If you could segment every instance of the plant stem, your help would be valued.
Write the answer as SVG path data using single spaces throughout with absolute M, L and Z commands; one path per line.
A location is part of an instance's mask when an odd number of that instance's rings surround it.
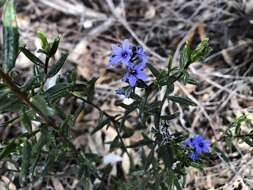
M 128 154 L 129 159 L 131 159 L 130 153 L 128 152 L 127 148 L 124 143 L 123 139 L 120 134 L 120 132 L 117 126 L 118 122 L 116 121 L 114 117 L 105 112 L 106 111 L 101 110 L 101 108 L 95 104 L 81 97 L 77 96 L 76 96 L 73 94 L 74 96 L 78 98 L 84 102 L 92 106 L 98 110 L 100 112 L 110 119 L 113 124 L 114 127 L 116 131 L 118 136 L 123 148 L 124 152 L 126 152 L 127 156 Z
M 3 81 L 11 90 L 15 95 L 29 107 L 37 113 L 47 124 L 49 126 L 56 130 L 56 131 L 60 137 L 65 143 L 69 145 L 76 155 L 77 157 L 78 155 L 78 153 L 74 146 L 64 135 L 64 134 L 59 131 L 55 122 L 53 119 L 47 116 L 29 100 L 28 95 L 20 90 L 20 89 L 11 78 L 8 74 L 4 73 L 0 68 L 0 77 Z
M 46 56 L 45 65 L 44 69 L 44 73 L 47 74 L 48 70 L 48 66 L 50 58 L 49 56 Z

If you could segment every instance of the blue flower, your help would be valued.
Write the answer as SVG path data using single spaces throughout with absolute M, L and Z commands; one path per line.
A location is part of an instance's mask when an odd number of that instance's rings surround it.
M 128 63 L 131 57 L 132 52 L 131 47 L 131 45 L 130 45 L 128 40 L 126 39 L 125 39 L 122 44 L 122 47 L 120 47 L 116 45 L 112 45 L 112 55 L 110 57 L 109 61 L 109 65 L 113 64 L 117 64 L 117 63 L 121 62 L 125 64 L 129 64 Z
M 193 151 L 190 151 L 188 155 L 188 157 L 195 161 L 199 159 L 199 157 L 197 153 Z
M 133 89 L 129 89 L 119 88 L 115 90 L 116 94 L 120 95 L 124 95 L 126 98 L 130 98 L 129 97 L 131 93 L 131 90 Z
M 205 140 L 201 135 L 196 135 L 193 137 L 189 138 L 184 141 L 184 145 L 185 144 L 192 149 L 189 153 L 188 155 L 191 159 L 196 160 L 197 160 L 198 156 L 199 155 L 203 153 L 208 153 L 209 151 L 209 147 L 211 143 L 209 140 Z
M 115 90 L 116 94 L 120 95 L 124 94 L 124 92 L 123 88 L 119 88 Z
M 127 71 L 123 78 L 124 81 L 128 80 L 129 83 L 131 87 L 134 87 L 135 86 L 138 79 L 145 80 L 147 79 L 147 77 L 142 71 L 142 70 L 145 66 L 145 64 L 144 63 L 138 64 L 136 65 L 130 62 L 129 63 L 127 69 Z
M 188 146 L 193 148 L 194 146 L 194 142 L 195 144 L 194 139 L 195 138 L 187 138 L 189 139 L 185 140 L 185 144 L 188 145 Z
M 209 148 L 210 144 L 211 144 L 209 140 L 205 140 L 202 136 L 198 135 L 196 135 L 194 139 L 195 143 L 194 147 L 195 147 L 197 153 L 200 154 L 203 152 L 207 153 L 209 152 Z
M 133 54 L 137 54 L 136 55 L 138 59 L 138 63 L 144 63 L 144 65 L 147 61 L 147 56 L 142 47 L 140 46 L 135 46 L 133 49 Z

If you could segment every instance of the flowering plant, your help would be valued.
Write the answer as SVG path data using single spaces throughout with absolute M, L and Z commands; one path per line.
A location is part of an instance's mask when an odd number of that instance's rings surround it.
M 186 106 L 196 106 L 196 103 L 187 97 L 178 96 L 174 94 L 175 82 L 181 82 L 196 85 L 198 82 L 188 74 L 188 68 L 193 62 L 203 59 L 211 50 L 208 44 L 208 38 L 201 41 L 195 48 L 191 48 L 187 41 L 181 49 L 179 64 L 173 63 L 169 56 L 167 68 L 158 69 L 154 63 L 150 63 L 148 55 L 141 46 L 132 45 L 126 38 L 120 45 L 112 45 L 112 52 L 109 58 L 109 67 L 122 63 L 125 70 L 122 74 L 121 82 L 125 85 L 114 92 L 119 95 L 131 100 L 130 104 L 123 101 L 116 102 L 118 106 L 124 109 L 123 114 L 114 116 L 106 112 L 94 103 L 95 84 L 97 79 L 83 80 L 77 78 L 74 70 L 59 76 L 58 73 L 67 59 L 68 54 L 62 54 L 60 59 L 49 68 L 49 64 L 56 52 L 60 41 L 59 36 L 50 42 L 44 33 L 38 31 L 37 35 L 41 42 L 41 49 L 36 51 L 44 56 L 43 60 L 27 48 L 18 46 L 18 32 L 16 24 L 12 25 L 15 18 L 14 6 L 12 1 L 7 1 L 5 9 L 11 9 L 12 16 L 6 16 L 4 22 L 9 24 L 4 25 L 5 44 L 3 69 L 0 69 L 0 113 L 13 116 L 5 122 L 0 127 L 22 126 L 22 132 L 13 138 L 1 140 L 0 154 L 1 171 L 11 172 L 19 185 L 25 188 L 27 184 L 34 184 L 35 180 L 41 178 L 46 181 L 52 175 L 63 173 L 78 179 L 80 188 L 87 189 L 104 189 L 105 186 L 112 189 L 183 189 L 185 181 L 186 168 L 190 166 L 201 168 L 202 160 L 208 156 L 212 156 L 211 141 L 205 139 L 199 134 L 190 134 L 186 131 L 177 131 L 171 123 L 179 116 L 179 112 L 171 113 L 165 110 L 165 104 L 180 104 Z M 88 105 L 100 112 L 97 126 L 88 131 L 90 136 L 109 127 L 113 128 L 117 134 L 112 141 L 105 143 L 110 146 L 110 151 L 119 151 L 120 155 L 109 154 L 103 157 L 100 153 L 90 151 L 89 145 L 79 148 L 73 144 L 73 137 L 75 132 L 73 128 L 80 114 Z M 15 73 L 15 62 L 17 57 L 21 52 L 33 63 L 32 75 L 24 84 L 17 83 L 18 77 Z M 71 111 L 62 110 L 62 101 L 67 99 L 71 100 L 71 105 L 75 105 Z M 130 163 L 129 171 L 122 171 L 122 158 L 126 155 Z M 118 175 L 116 179 L 112 179 L 110 175 L 113 169 L 112 162 L 116 162 Z M 55 76 L 56 81 L 52 86 L 47 87 L 47 82 Z M 141 137 L 133 143 L 132 138 L 136 133 L 140 133 Z M 135 159 L 134 155 L 135 151 L 139 152 L 140 159 Z M 34 121 L 38 125 L 33 127 Z M 131 126 L 127 125 L 130 120 Z

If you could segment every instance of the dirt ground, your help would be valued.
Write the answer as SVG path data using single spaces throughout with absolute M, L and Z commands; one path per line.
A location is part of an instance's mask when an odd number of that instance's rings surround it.
M 67 63 L 61 72 L 76 68 L 79 77 L 87 79 L 94 77 L 99 77 L 97 84 L 96 101 L 102 109 L 112 114 L 123 112 L 115 106 L 115 102 L 118 98 L 113 91 L 120 86 L 118 73 L 121 69 L 116 70 L 106 68 L 112 43 L 119 43 L 126 38 L 132 42 L 143 46 L 149 56 L 149 61 L 161 68 L 166 67 L 168 55 L 172 55 L 174 64 L 178 63 L 179 51 L 183 44 L 187 40 L 194 44 L 208 36 L 213 51 L 204 62 L 197 62 L 190 66 L 191 74 L 201 82 L 197 88 L 190 85 L 184 86 L 177 82 L 176 94 L 183 94 L 191 98 L 199 105 L 193 109 L 186 109 L 180 106 L 176 107 L 168 106 L 170 110 L 178 110 L 182 113 L 180 118 L 172 124 L 179 131 L 186 131 L 193 134 L 200 133 L 214 141 L 219 140 L 218 146 L 222 148 L 225 143 L 220 140 L 221 134 L 220 129 L 227 129 L 235 118 L 243 113 L 249 114 L 249 118 L 253 119 L 253 98 L 252 94 L 253 84 L 253 66 L 252 62 L 253 56 L 252 42 L 253 34 L 253 0 L 127 0 L 17 0 L 17 9 L 18 23 L 22 41 L 31 49 L 37 49 L 36 31 L 42 31 L 52 38 L 57 35 L 61 36 L 60 50 L 55 57 L 59 58 L 61 52 L 70 52 Z M 253 189 L 253 169 L 252 148 L 245 144 L 235 143 L 236 150 L 229 153 L 230 163 L 225 162 L 221 157 L 214 166 L 206 164 L 204 174 L 192 168 L 188 170 L 186 190 L 218 189 L 231 190 L 241 189 L 246 190 Z M 92 137 L 87 135 L 87 130 L 94 128 L 94 124 L 99 116 L 94 110 L 89 113 L 84 113 L 79 119 L 75 127 L 77 132 L 74 142 L 76 146 L 90 142 L 92 150 L 107 155 L 108 148 L 101 146 L 101 142 L 96 140 L 101 138 L 101 132 Z M 31 64 L 24 56 L 20 55 L 17 62 L 17 70 L 21 75 L 21 81 L 31 74 Z M 55 177 L 51 184 L 51 189 L 61 190 L 63 182 Z M 0 129 L 1 138 L 7 138 L 12 131 Z M 10 176 L 1 174 L 0 184 L 10 180 Z M 115 135 L 113 131 L 105 130 L 104 132 L 109 139 Z M 16 189 L 14 182 L 9 189 Z M 75 189 L 74 181 L 69 187 Z M 242 126 L 247 130 L 252 125 Z M 127 160 L 124 164 L 127 171 Z M 69 102 L 65 102 L 66 110 Z

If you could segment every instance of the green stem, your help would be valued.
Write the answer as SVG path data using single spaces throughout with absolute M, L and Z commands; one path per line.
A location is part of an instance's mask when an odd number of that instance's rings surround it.
M 49 56 L 46 56 L 45 65 L 44 69 L 44 73 L 47 74 L 48 70 L 48 66 L 50 58 Z

